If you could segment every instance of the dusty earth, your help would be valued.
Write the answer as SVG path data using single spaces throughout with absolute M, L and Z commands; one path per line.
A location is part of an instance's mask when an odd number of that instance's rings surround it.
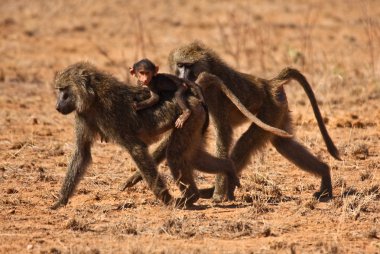
M 153 1 L 85 1 L 1 0 L 0 8 L 0 253 L 380 253 L 380 156 L 380 5 L 378 1 L 213 1 Z M 54 110 L 55 92 L 51 84 L 55 72 L 76 61 L 87 60 L 123 80 L 133 82 L 127 74 L 127 67 L 140 57 L 149 57 L 161 66 L 161 71 L 168 71 L 167 56 L 172 48 L 196 39 L 200 40 L 218 52 L 231 66 L 269 79 L 287 65 L 296 67 L 304 73 L 312 85 L 331 135 L 341 152 L 343 161 L 336 161 L 327 152 L 305 93 L 296 83 L 289 84 L 286 89 L 297 132 L 297 138 L 315 154 L 332 166 L 335 199 L 324 203 L 312 200 L 312 193 L 320 186 L 317 178 L 300 170 L 285 160 L 270 146 L 254 156 L 241 177 L 242 187 L 236 191 L 237 200 L 216 205 L 208 200 L 200 200 L 194 209 L 180 210 L 164 206 L 158 202 L 143 182 L 122 193 L 118 188 L 136 169 L 128 154 L 116 145 L 96 142 L 93 151 L 93 163 L 67 206 L 56 211 L 49 210 L 57 196 L 73 147 L 73 116 L 63 116 Z M 179 195 L 164 162 L 159 171 L 165 175 L 173 193 Z M 211 186 L 213 176 L 197 174 L 199 187 Z M 213 131 L 207 134 L 208 149 L 213 152 Z M 243 132 L 246 125 L 235 134 Z

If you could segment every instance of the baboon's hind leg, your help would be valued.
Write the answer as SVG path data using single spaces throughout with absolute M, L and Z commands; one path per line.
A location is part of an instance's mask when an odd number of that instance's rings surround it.
M 165 159 L 167 146 L 168 143 L 171 135 L 169 134 L 164 137 L 164 138 L 152 153 L 153 160 L 155 161 L 157 165 Z M 125 183 L 124 183 L 120 186 L 120 190 L 123 191 L 128 188 L 132 187 L 138 183 L 139 182 L 143 180 L 141 173 L 137 170 L 134 174 L 127 179 Z
M 273 137 L 272 143 L 280 154 L 286 158 L 300 168 L 308 172 L 312 173 L 321 177 L 321 183 L 320 190 L 313 195 L 318 199 L 333 198 L 330 170 L 329 166 L 325 163 L 321 161 L 312 154 L 302 145 L 293 139 L 287 139 L 279 137 Z
M 229 158 L 229 150 L 231 146 L 232 140 L 232 128 L 228 120 L 228 116 L 223 112 L 211 112 L 216 115 L 213 118 L 216 134 L 216 156 L 219 158 L 225 159 Z M 215 187 L 200 190 L 201 197 L 206 198 L 212 198 L 215 202 L 219 202 L 223 201 L 225 195 L 228 188 L 228 182 L 224 174 L 217 174 L 215 178 Z
M 178 207 L 185 207 L 190 206 L 194 203 L 199 199 L 199 193 L 194 180 L 191 166 L 187 160 L 177 155 L 182 152 L 175 149 L 175 151 L 169 147 L 167 153 L 167 161 L 175 182 L 181 191 L 181 197 L 176 199 L 175 204 Z
M 192 113 L 184 126 L 180 129 L 174 129 L 167 145 L 166 154 L 167 162 L 175 181 L 182 193 L 182 197 L 176 200 L 176 207 L 185 207 L 190 206 L 199 199 L 199 192 L 195 183 L 193 174 L 194 160 L 196 154 L 202 143 L 202 128 L 205 118 L 205 114 L 200 107 L 192 109 Z

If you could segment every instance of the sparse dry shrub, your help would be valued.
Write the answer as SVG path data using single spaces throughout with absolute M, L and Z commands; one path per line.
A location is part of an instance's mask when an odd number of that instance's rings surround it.
M 340 253 L 338 245 L 334 244 L 327 244 L 327 246 L 325 246 L 325 249 L 326 253 L 332 254 L 336 254 Z
M 60 254 L 62 253 L 61 250 L 57 249 L 59 248 L 52 247 L 48 250 L 42 250 L 41 249 L 40 254 Z
M 366 171 L 360 173 L 360 177 L 361 181 L 363 181 L 370 180 L 374 178 L 374 176 L 372 172 L 368 170 L 364 170 Z
M 335 197 L 332 201 L 332 207 L 337 208 L 341 208 L 344 204 L 344 198 L 341 196 L 337 197 Z
M 36 179 L 36 181 L 45 182 L 57 182 L 57 179 L 54 177 L 50 175 L 46 174 L 46 170 L 42 167 L 38 167 L 38 175 Z
M 367 196 L 371 196 L 375 199 L 373 200 L 380 200 L 380 186 L 379 184 L 375 184 L 370 186 L 369 187 L 364 189 L 363 194 L 363 195 Z
M 333 186 L 335 187 L 342 188 L 346 188 L 347 186 L 346 180 L 341 177 L 337 178 L 334 182 Z
M 267 226 L 264 226 L 261 232 L 261 235 L 265 237 L 274 236 L 276 236 L 272 231 L 271 227 Z
M 270 249 L 274 250 L 278 250 L 285 249 L 289 248 L 289 246 L 287 242 L 283 241 L 275 241 L 271 243 L 270 244 Z
M 128 201 L 125 201 L 121 204 L 117 206 L 116 210 L 124 210 L 134 208 L 138 207 L 137 206 L 135 202 L 131 200 L 126 200 Z
M 13 188 L 10 188 L 6 189 L 5 193 L 8 194 L 13 194 L 18 193 L 18 190 Z
M 363 143 L 359 144 L 357 144 L 352 148 L 351 155 L 353 155 L 356 159 L 365 160 L 369 155 L 369 149 L 367 144 Z
M 378 229 L 374 228 L 373 228 L 368 232 L 367 237 L 370 239 L 380 239 L 380 235 L 378 231 Z
M 342 189 L 341 195 L 333 199 L 332 202 L 333 207 L 338 208 L 342 208 L 344 213 L 355 220 L 359 218 L 361 212 L 370 212 L 373 210 L 372 205 L 376 201 L 380 199 L 380 188 L 378 184 L 374 184 L 360 191 L 353 187 L 346 187 Z
M 304 207 L 309 208 L 307 209 L 313 210 L 315 209 L 317 204 L 318 204 L 318 200 L 313 198 L 314 199 L 308 200 L 310 201 L 305 202 Z
M 127 222 L 119 223 L 114 226 L 112 231 L 115 233 L 120 234 L 134 235 L 138 235 L 138 231 L 137 224 L 129 221 Z
M 316 190 L 316 188 L 315 184 L 309 184 L 305 185 L 302 183 L 299 185 L 297 185 L 293 187 L 293 190 L 298 193 L 301 193 L 306 190 L 307 191 Z
M 264 235 L 267 227 L 261 222 L 257 222 L 249 218 L 239 218 L 241 219 L 222 220 L 214 221 L 210 221 L 209 226 L 204 232 L 205 233 L 210 234 L 216 237 L 237 238 L 247 236 Z
M 346 187 L 342 189 L 342 191 L 341 196 L 345 197 L 354 195 L 358 193 L 358 191 L 355 187 L 349 186 L 351 187 Z
M 355 196 L 345 199 L 345 201 L 343 205 L 344 209 L 344 210 L 348 215 L 349 217 L 355 219 L 353 220 L 357 220 L 360 216 L 360 213 L 362 209 L 363 203 L 361 203 L 361 200 L 359 196 Z
M 246 202 L 252 203 L 252 205 L 250 209 L 249 208 L 249 213 L 252 215 L 258 215 L 266 213 L 272 212 L 275 210 L 268 204 L 267 200 L 263 200 L 261 199 L 257 200 L 253 200 L 252 198 L 253 197 L 248 195 L 243 197 Z M 247 198 L 244 198 L 245 197 Z
M 90 231 L 90 228 L 88 224 L 83 221 L 77 220 L 79 219 L 72 218 L 66 223 L 65 228 L 68 229 L 75 231 L 79 231 L 83 232 Z
M 227 224 L 225 230 L 230 233 L 231 233 L 236 237 L 246 236 L 251 235 L 255 233 L 254 227 L 249 221 L 245 220 L 240 220 L 236 222 L 231 222 Z
M 302 216 L 305 216 L 315 209 L 317 205 L 320 202 L 317 199 L 313 198 L 310 199 L 305 201 L 306 202 L 300 201 L 299 207 L 297 212 Z
M 365 195 L 362 193 L 358 193 L 358 194 L 345 198 L 343 202 L 343 208 L 349 217 L 355 219 L 353 220 L 357 220 L 360 216 L 362 211 L 363 212 L 370 212 L 371 210 L 371 205 L 375 199 L 375 195 L 371 194 L 372 195 Z
M 10 149 L 14 149 L 19 150 L 23 149 L 29 146 L 33 146 L 34 145 L 32 141 L 26 140 L 24 141 L 17 142 L 12 145 Z
M 166 233 L 170 235 L 175 235 L 179 234 L 182 230 L 183 224 L 183 218 L 179 218 L 177 217 L 175 218 L 170 218 L 166 221 L 164 223 L 160 229 L 159 232 L 162 233 Z
M 251 175 L 248 180 L 249 184 L 244 186 L 244 193 L 245 193 L 242 197 L 244 201 L 248 203 L 252 203 L 255 207 L 257 213 L 264 213 L 273 210 L 267 206 L 270 204 L 277 204 L 281 202 L 286 202 L 292 200 L 292 198 L 284 195 L 281 190 L 280 187 L 266 177 L 260 174 L 256 173 Z
M 160 234 L 165 233 L 174 236 L 179 236 L 183 238 L 188 238 L 193 236 L 197 233 L 196 232 L 194 228 L 191 224 L 188 223 L 188 220 L 186 216 L 175 216 L 166 220 L 163 225 L 159 228 L 159 232 Z

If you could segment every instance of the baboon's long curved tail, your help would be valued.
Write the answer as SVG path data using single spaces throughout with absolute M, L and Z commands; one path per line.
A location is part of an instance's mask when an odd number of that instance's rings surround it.
M 293 136 L 287 132 L 278 128 L 269 125 L 263 122 L 259 119 L 246 108 L 240 101 L 224 83 L 221 79 L 214 75 L 209 73 L 203 72 L 198 77 L 196 81 L 197 84 L 205 83 L 208 84 L 212 83 L 217 86 L 244 115 L 255 124 L 264 130 L 269 132 L 275 135 L 286 138 L 292 138 Z
M 297 70 L 289 67 L 282 70 L 275 78 L 270 81 L 272 82 L 276 82 L 280 81 L 284 84 L 288 82 L 292 79 L 296 80 L 302 86 L 308 97 L 312 106 L 314 114 L 317 120 L 318 125 L 325 143 L 330 154 L 337 160 L 341 160 L 338 149 L 336 147 L 328 133 L 328 132 L 322 118 L 315 96 L 313 91 L 310 85 L 304 75 Z

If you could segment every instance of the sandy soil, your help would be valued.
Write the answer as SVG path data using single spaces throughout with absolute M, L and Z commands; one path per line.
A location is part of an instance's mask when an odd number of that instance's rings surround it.
M 380 170 L 380 5 L 378 1 L 279 1 L 206 1 L 127 1 L 1 0 L 0 6 L 0 253 L 380 253 L 380 193 L 379 188 Z M 120 184 L 137 169 L 127 153 L 115 145 L 96 142 L 93 151 L 93 163 L 67 206 L 57 211 L 50 210 L 62 182 L 73 147 L 73 116 L 63 116 L 54 110 L 55 92 L 51 84 L 55 72 L 78 60 L 88 60 L 119 78 L 131 82 L 126 70 L 137 58 L 148 57 L 160 65 L 162 71 L 167 71 L 167 55 L 172 48 L 197 38 L 216 50 L 231 66 L 256 75 L 269 78 L 289 64 L 301 70 L 312 84 L 330 133 L 341 152 L 344 161 L 336 161 L 327 153 L 307 98 L 299 86 L 291 83 L 286 89 L 299 140 L 330 165 L 333 174 L 335 199 L 323 204 L 312 199 L 312 193 L 319 187 L 319 179 L 300 170 L 285 160 L 270 146 L 254 156 L 241 177 L 242 187 L 236 191 L 237 201 L 216 205 L 208 200 L 200 200 L 193 210 L 181 210 L 162 206 L 142 182 L 125 192 L 118 191 Z M 164 162 L 159 171 L 166 176 L 173 193 L 179 195 Z M 199 187 L 210 186 L 213 176 L 197 174 Z M 207 137 L 209 149 L 213 151 L 213 134 L 211 130 Z M 244 132 L 245 125 L 236 134 Z

